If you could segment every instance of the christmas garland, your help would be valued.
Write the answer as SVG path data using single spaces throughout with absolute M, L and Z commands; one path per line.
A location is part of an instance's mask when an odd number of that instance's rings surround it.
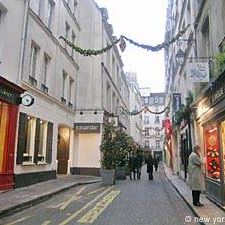
M 136 127 L 139 131 L 144 132 L 147 130 L 154 130 L 158 132 L 162 131 L 164 128 L 164 127 L 163 125 L 160 129 L 156 129 L 155 127 L 149 127 L 144 130 L 143 131 L 140 127 L 139 129 L 137 122 L 136 124 Z
M 174 37 L 168 41 L 164 41 L 164 42 L 155 46 L 148 45 L 144 44 L 140 44 L 127 37 L 123 35 L 118 39 L 117 39 L 103 48 L 98 50 L 88 49 L 84 49 L 74 44 L 62 36 L 59 37 L 59 39 L 61 39 L 78 53 L 84 56 L 95 56 L 103 53 L 111 49 L 112 47 L 120 42 L 121 42 L 122 46 L 125 39 L 126 40 L 132 44 L 143 49 L 146 49 L 147 51 L 151 51 L 155 52 L 167 47 L 171 44 L 173 43 L 181 37 L 186 31 L 190 25 L 189 23 L 185 29 L 181 31 Z
M 136 46 L 147 50 L 147 51 L 151 51 L 155 52 L 167 47 L 171 44 L 173 43 L 181 37 L 186 31 L 190 25 L 191 24 L 188 24 L 185 29 L 181 31 L 174 37 L 168 41 L 166 41 L 162 43 L 155 46 L 148 45 L 142 44 L 140 44 L 136 42 L 131 39 L 127 38 L 127 37 L 122 35 L 121 37 L 128 41 L 132 44 Z
M 132 112 L 131 115 L 137 115 L 143 112 L 143 110 L 146 114 L 147 111 L 153 114 L 161 114 L 170 109 L 169 106 L 165 107 L 162 111 L 158 112 L 151 111 L 146 105 L 145 107 L 144 107 L 139 111 Z
M 114 45 L 121 41 L 121 39 L 118 39 L 114 41 L 110 44 L 107 44 L 107 46 L 101 49 L 97 50 L 87 49 L 83 49 L 80 47 L 72 43 L 65 38 L 61 36 L 58 38 L 61 39 L 72 48 L 77 52 L 84 56 L 90 56 L 94 55 L 95 56 L 101 54 L 102 54 L 107 51 L 111 49 Z

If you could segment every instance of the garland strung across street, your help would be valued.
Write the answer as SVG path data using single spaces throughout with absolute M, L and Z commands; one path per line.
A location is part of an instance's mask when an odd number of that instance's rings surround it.
M 134 45 L 141 48 L 146 50 L 155 52 L 167 47 L 171 44 L 173 43 L 181 37 L 186 31 L 190 25 L 191 24 L 187 25 L 185 29 L 181 31 L 179 31 L 177 35 L 168 41 L 164 41 L 164 42 L 155 46 L 148 45 L 144 44 L 140 44 L 127 37 L 123 35 L 118 39 L 114 40 L 112 43 L 108 44 L 107 45 L 107 46 L 103 48 L 98 50 L 88 49 L 84 49 L 74 44 L 62 36 L 59 37 L 59 39 L 61 39 L 78 53 L 84 56 L 95 56 L 103 53 L 111 49 L 112 47 L 120 42 L 120 45 L 122 52 L 125 48 L 125 40 Z
M 161 132 L 164 128 L 164 126 L 163 126 L 159 129 L 154 128 L 156 127 L 147 127 L 146 130 L 143 130 L 143 129 L 140 128 L 136 122 L 136 127 L 139 131 L 143 132 L 147 132 L 145 131 L 148 130 L 154 130 L 158 132 Z M 157 134 L 156 136 L 158 137 Z

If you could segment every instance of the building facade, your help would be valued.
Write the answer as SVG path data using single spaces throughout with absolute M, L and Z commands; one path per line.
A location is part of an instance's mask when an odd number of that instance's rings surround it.
M 0 189 L 9 189 L 13 187 L 21 187 L 56 178 L 57 174 L 86 174 L 99 175 L 100 161 L 100 146 L 102 133 L 105 123 L 114 121 L 116 126 L 122 127 L 126 132 L 130 134 L 130 118 L 121 111 L 121 107 L 129 112 L 129 86 L 123 71 L 123 65 L 117 45 L 102 55 L 91 57 L 85 57 L 77 53 L 58 37 L 62 36 L 71 42 L 87 49 L 101 49 L 114 40 L 112 25 L 108 23 L 107 9 L 102 9 L 92 0 L 83 1 L 79 0 L 28 0 L 12 2 L 13 1 L 0 0 L 0 7 L 0 96 L 1 145 L 0 152 Z M 32 97 L 33 104 L 28 107 L 21 104 L 21 97 L 28 94 Z
M 159 157 L 160 160 L 164 159 L 163 158 L 163 154 L 164 132 L 164 119 L 165 115 L 164 111 L 165 107 L 164 105 L 165 97 L 164 93 L 150 93 L 150 95 L 148 95 L 142 96 L 142 100 L 143 106 L 145 108 L 142 112 L 143 125 L 144 141 L 144 146 L 146 150 L 151 151 L 154 157 Z
M 181 40 L 181 43 L 177 42 L 165 51 L 166 75 L 167 83 L 166 90 L 167 96 L 167 100 L 171 105 L 171 113 L 170 117 L 173 122 L 173 131 L 172 144 L 174 172 L 181 174 L 183 178 L 187 179 L 187 159 L 195 144 L 200 144 L 202 151 L 202 157 L 206 157 L 205 172 L 206 194 L 210 198 L 220 204 L 225 205 L 224 170 L 224 109 L 224 90 L 223 86 L 224 80 L 224 41 L 225 23 L 224 16 L 225 12 L 224 1 L 217 1 L 217 5 L 211 0 L 194 1 L 191 0 L 187 1 L 169 1 L 168 10 L 168 16 L 166 38 L 172 37 L 176 32 L 182 30 L 187 24 L 191 25 Z M 180 94 L 181 98 L 181 108 L 183 103 L 183 109 L 189 109 L 189 113 L 178 122 L 177 112 L 173 105 L 173 94 Z M 182 50 L 185 54 L 184 60 L 179 65 L 176 61 L 178 50 Z M 207 80 L 202 80 L 202 69 L 210 74 Z M 193 74 L 189 68 L 193 70 L 194 64 L 201 65 L 201 69 L 195 69 L 197 75 Z M 188 97 L 191 91 L 193 98 L 191 105 Z

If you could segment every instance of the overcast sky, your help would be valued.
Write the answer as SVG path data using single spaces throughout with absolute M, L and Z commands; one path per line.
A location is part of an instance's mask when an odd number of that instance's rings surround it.
M 137 1 L 133 0 L 94 0 L 98 3 L 99 7 L 104 7 L 108 9 L 109 21 L 113 26 L 114 34 L 118 37 L 122 34 L 141 44 L 156 45 L 164 41 L 166 16 L 167 0 L 141 0 Z M 124 71 L 127 72 L 131 71 L 137 73 L 137 77 L 140 87 L 150 87 L 151 92 L 163 92 L 165 83 L 164 78 L 165 73 L 164 68 L 164 54 L 163 50 L 156 52 L 151 52 L 131 45 L 127 42 L 126 50 L 121 54 L 124 64 Z

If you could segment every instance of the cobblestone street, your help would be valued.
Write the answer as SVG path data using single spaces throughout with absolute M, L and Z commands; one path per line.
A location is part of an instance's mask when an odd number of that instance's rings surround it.
M 185 223 L 185 217 L 195 218 L 186 204 L 170 184 L 164 174 L 161 166 L 159 172 L 155 172 L 153 181 L 147 180 L 146 167 L 142 167 L 142 175 L 141 180 L 135 180 L 117 181 L 115 186 L 111 187 L 102 187 L 100 183 L 79 186 L 57 195 L 46 201 L 35 206 L 0 220 L 0 224 L 9 225 L 17 224 L 22 225 L 35 225 L 58 224 L 62 225 L 69 224 L 83 224 L 106 225 L 153 225 L 169 224 L 180 225 Z M 187 224 L 198 224 L 189 222 Z

